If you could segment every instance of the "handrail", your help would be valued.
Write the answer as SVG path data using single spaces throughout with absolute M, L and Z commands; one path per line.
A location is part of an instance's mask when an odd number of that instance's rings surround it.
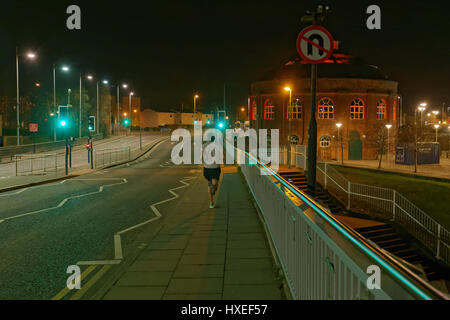
M 450 300 L 447 296 L 432 286 L 403 265 L 399 262 L 375 247 L 358 233 L 344 223 L 340 221 L 327 212 L 325 208 L 309 195 L 299 190 L 293 185 L 283 178 L 276 172 L 245 151 L 239 150 L 245 153 L 248 157 L 252 157 L 257 164 L 265 170 L 269 172 L 271 176 L 275 176 L 278 181 L 283 184 L 295 195 L 307 203 L 313 209 L 333 226 L 336 230 L 342 234 L 361 249 L 369 256 L 375 260 L 393 275 L 400 280 L 411 289 L 417 295 L 421 298 L 427 300 L 431 300 L 435 298 Z M 435 296 L 431 298 L 430 293 Z

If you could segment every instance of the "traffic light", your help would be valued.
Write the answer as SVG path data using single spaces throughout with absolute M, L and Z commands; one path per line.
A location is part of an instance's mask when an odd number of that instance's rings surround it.
M 67 128 L 69 125 L 70 117 L 70 113 L 69 115 L 70 110 L 69 107 L 65 106 L 59 106 L 58 111 L 59 126 L 63 128 Z
M 212 124 L 210 123 L 212 122 L 208 119 L 206 123 L 208 125 Z
M 95 131 L 95 116 L 89 116 L 88 121 L 88 130 L 91 131 Z
M 123 121 L 124 125 L 128 125 L 129 123 L 129 119 L 127 118 L 126 117 Z

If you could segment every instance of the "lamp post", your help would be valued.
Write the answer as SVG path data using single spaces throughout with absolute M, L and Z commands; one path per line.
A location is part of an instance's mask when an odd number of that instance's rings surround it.
M 96 132 L 98 135 L 99 131 L 99 95 L 99 85 L 98 78 L 96 78 L 96 114 L 96 119 L 97 124 L 96 125 Z M 92 80 L 95 78 L 91 75 L 87 75 L 86 79 L 87 78 L 88 80 Z
M 422 129 L 423 119 L 423 111 L 425 111 L 427 104 L 425 103 L 421 103 L 419 107 L 418 108 L 419 112 L 420 110 L 421 119 L 421 123 L 420 125 Z
M 340 128 L 342 125 L 342 123 L 336 123 L 336 125 L 338 129 L 338 140 L 340 144 L 340 150 L 339 154 L 340 153 L 338 157 L 338 162 L 340 157 L 342 165 L 343 163 L 343 156 L 342 143 L 340 135 Z
M 56 103 L 56 68 L 54 63 L 53 65 L 53 99 L 55 111 L 55 113 L 57 108 Z M 64 66 L 61 67 L 61 71 L 67 72 L 70 70 L 69 67 L 64 65 Z M 56 123 L 55 121 L 54 128 L 54 141 L 56 141 Z M 69 103 L 70 105 L 70 101 L 69 99 Z
M 289 87 L 285 87 L 284 89 L 285 91 L 289 91 L 289 97 L 288 116 L 288 154 L 287 152 L 288 160 L 288 168 L 291 168 L 291 129 L 292 109 L 292 89 Z
M 193 99 L 194 113 L 194 121 L 195 123 L 197 119 L 196 114 L 196 102 L 199 97 L 199 95 L 195 94 Z
M 438 140 L 438 130 L 440 126 L 439 124 L 435 124 L 434 126 L 436 130 L 436 141 L 435 141 L 437 144 Z
M 393 126 L 390 124 L 386 124 L 385 127 L 386 127 L 388 132 L 387 139 L 388 150 L 387 151 L 387 163 L 389 167 L 389 161 L 390 147 L 390 143 L 389 136 L 390 128 Z
M 17 98 L 16 105 L 16 113 L 17 133 L 17 145 L 20 145 L 20 104 L 19 83 L 19 51 L 17 45 L 16 47 L 16 96 L 17 94 L 16 100 Z M 33 59 L 37 56 L 34 53 L 30 52 L 25 56 L 29 59 Z
M 131 91 L 129 94 L 129 107 L 130 121 L 130 125 L 129 123 L 130 129 L 130 133 L 131 135 L 132 119 L 133 116 L 131 108 L 132 102 L 132 97 L 134 94 L 135 93 Z

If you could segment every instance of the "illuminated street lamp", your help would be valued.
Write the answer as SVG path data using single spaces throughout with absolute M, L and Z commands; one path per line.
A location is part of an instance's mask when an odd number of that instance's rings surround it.
M 387 139 L 388 148 L 387 153 L 387 162 L 389 166 L 389 161 L 390 147 L 390 143 L 389 136 L 390 128 L 393 126 L 390 124 L 386 124 L 385 127 L 386 127 L 388 132 Z
M 435 124 L 434 126 L 436 130 L 436 142 L 438 142 L 438 130 L 440 126 L 439 124 Z
M 421 103 L 419 107 L 418 108 L 419 112 L 420 110 L 421 120 L 421 127 L 422 129 L 423 117 L 423 111 L 427 110 L 426 109 L 427 104 L 425 103 Z
M 16 47 L 16 92 L 17 96 L 16 107 L 16 113 L 17 133 L 17 145 L 20 145 L 20 104 L 19 83 L 19 58 L 18 47 Z M 33 59 L 37 56 L 35 54 L 30 52 L 25 56 L 29 59 Z
M 340 157 L 341 160 L 342 165 L 343 163 L 343 147 L 342 142 L 340 136 L 340 128 L 342 125 L 342 123 L 336 123 L 336 127 L 338 128 L 338 140 L 340 143 L 340 154 L 338 156 L 338 162 Z
M 292 167 L 291 166 L 291 129 L 292 109 L 292 89 L 289 87 L 285 87 L 284 89 L 285 91 L 289 91 L 289 97 L 288 116 L 288 139 L 289 144 L 287 156 L 288 158 L 288 168 Z

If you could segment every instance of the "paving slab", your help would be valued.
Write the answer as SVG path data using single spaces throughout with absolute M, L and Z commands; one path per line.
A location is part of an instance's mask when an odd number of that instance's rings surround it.
M 140 260 L 177 260 L 181 257 L 182 253 L 182 250 L 172 250 L 168 251 L 160 250 L 150 250 L 144 249 L 142 254 L 137 258 Z
M 133 263 L 129 268 L 128 271 L 174 271 L 177 265 L 178 261 L 177 259 L 172 259 L 174 260 L 138 260 Z
M 275 284 L 267 285 L 246 285 L 239 284 L 235 285 L 224 285 L 223 296 L 223 300 L 281 300 L 281 291 Z
M 173 278 L 170 282 L 166 292 L 168 294 L 184 294 L 188 293 L 199 294 L 210 293 L 221 294 L 223 286 L 223 278 L 196 278 L 192 279 L 188 278 L 182 279 Z
M 135 286 L 123 287 L 115 286 L 107 293 L 103 299 L 108 300 L 158 300 L 162 298 L 166 288 L 165 286 L 155 287 L 143 287 Z
M 172 275 L 172 272 L 160 271 L 127 271 L 121 278 L 117 283 L 117 286 L 163 286 L 168 284 Z
M 188 254 L 183 255 L 179 262 L 179 264 L 193 264 L 197 265 L 216 264 L 224 264 L 225 262 L 225 258 L 224 254 L 211 254 L 207 253 L 205 254 L 201 253 L 203 254 L 192 254 L 188 255 Z
M 232 259 L 228 259 L 226 260 L 225 269 L 228 270 L 244 270 L 248 269 L 253 270 L 261 269 L 272 270 L 274 264 L 271 258 L 236 258 Z
M 215 278 L 224 276 L 224 265 L 179 265 L 173 274 L 173 278 L 208 278 L 212 277 Z

